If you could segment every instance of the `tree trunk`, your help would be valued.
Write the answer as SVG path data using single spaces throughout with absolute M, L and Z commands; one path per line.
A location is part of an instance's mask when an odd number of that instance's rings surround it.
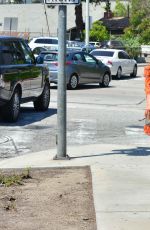
M 83 32 L 84 28 L 84 24 L 82 14 L 82 3 L 80 3 L 80 4 L 75 6 L 75 13 L 76 19 L 75 20 L 77 33 L 76 34 L 76 38 L 81 39 L 81 36 Z

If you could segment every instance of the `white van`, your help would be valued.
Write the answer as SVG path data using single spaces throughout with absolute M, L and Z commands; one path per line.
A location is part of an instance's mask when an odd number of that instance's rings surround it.
M 31 49 L 32 50 L 33 50 L 37 47 L 42 47 L 54 50 L 58 50 L 58 38 L 56 37 L 35 37 L 37 38 L 32 38 L 29 43 L 29 45 Z
M 95 47 L 100 47 L 100 42 L 98 42 L 90 41 L 89 44 Z

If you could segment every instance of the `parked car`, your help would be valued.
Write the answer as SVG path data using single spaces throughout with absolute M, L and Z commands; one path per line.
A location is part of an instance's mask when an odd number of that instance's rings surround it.
M 110 67 L 111 72 L 112 76 L 114 76 L 118 79 L 119 79 L 124 75 L 128 74 L 132 77 L 136 77 L 137 73 L 137 62 L 127 54 L 128 53 L 122 50 L 108 49 L 96 49 L 92 51 L 91 50 L 91 54 L 97 58 L 97 59 L 102 61 L 105 64 Z
M 104 87 L 108 87 L 111 80 L 111 75 L 109 67 L 104 64 L 100 61 L 99 62 L 96 58 L 89 54 L 81 51 L 78 51 L 74 52 L 67 52 L 66 57 L 66 66 L 65 64 L 66 72 L 66 79 L 67 85 L 69 89 L 75 89 L 77 88 L 79 84 L 94 83 L 99 83 L 101 87 L 102 86 Z M 51 75 L 50 73 L 50 78 L 51 82 L 57 84 L 58 78 L 58 64 L 59 66 L 58 59 L 58 52 L 54 51 L 53 52 L 49 51 L 43 51 L 45 52 L 41 52 L 38 58 L 43 62 L 41 63 L 45 63 L 48 65 Z
M 32 38 L 29 43 L 29 45 L 31 49 L 32 50 L 36 48 L 37 47 L 42 47 L 55 50 L 58 50 L 58 38 L 56 37 L 35 37 L 37 38 Z
M 66 47 L 83 47 L 85 44 L 85 42 L 78 41 L 74 40 L 73 41 L 71 40 L 67 40 L 66 45 Z
M 48 109 L 50 100 L 50 91 L 49 72 L 48 68 L 44 65 L 38 64 L 35 59 L 28 45 L 24 40 L 20 38 L 10 37 L 5 37 L 1 36 L 0 39 L 0 114 L 4 120 L 12 122 L 17 121 L 20 111 L 20 104 L 26 102 L 33 101 L 34 107 L 36 111 L 44 111 Z
M 82 47 L 83 47 L 85 43 L 83 42 L 75 41 L 67 40 L 66 46 L 66 50 L 69 51 L 82 51 Z
M 121 41 L 115 40 L 107 40 L 109 41 L 105 40 L 107 41 L 102 41 L 99 48 L 107 48 L 114 49 L 125 50 L 125 46 L 124 45 Z
M 76 51 L 82 51 L 82 48 L 80 47 L 66 47 L 66 51 L 68 52 L 69 51 L 73 51 L 71 52 Z
M 149 56 L 150 54 L 150 45 L 141 45 L 141 54 L 145 57 Z
M 33 49 L 32 52 L 33 53 L 35 58 L 43 51 L 46 51 L 47 49 L 48 48 L 41 47 L 37 47 Z
M 89 44 L 97 48 L 101 47 L 100 46 L 100 42 L 98 42 L 90 41 Z
M 82 47 L 82 51 L 90 53 L 93 49 L 94 49 L 96 48 L 92 45 L 90 43 L 87 47 L 86 45 Z

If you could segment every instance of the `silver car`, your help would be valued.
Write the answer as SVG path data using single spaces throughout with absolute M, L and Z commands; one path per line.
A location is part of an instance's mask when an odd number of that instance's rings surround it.
M 112 76 L 114 76 L 117 78 L 115 79 L 119 79 L 124 75 L 129 75 L 132 77 L 136 77 L 137 73 L 137 62 L 127 54 L 124 50 L 112 49 L 96 49 L 90 52 L 96 58 L 101 61 L 110 68 Z
M 81 51 L 70 51 L 72 52 L 67 52 L 66 57 L 65 69 L 66 75 L 66 80 L 68 89 L 75 89 L 77 88 L 79 84 L 95 83 L 99 83 L 100 86 L 104 87 L 108 87 L 111 80 L 111 75 L 110 68 L 104 64 L 100 61 L 99 62 L 96 58 L 89 54 Z M 50 71 L 50 79 L 51 83 L 56 83 L 57 85 L 58 75 L 58 52 L 56 51 L 44 51 L 40 53 L 39 58 L 44 61 L 42 62 L 47 64 Z

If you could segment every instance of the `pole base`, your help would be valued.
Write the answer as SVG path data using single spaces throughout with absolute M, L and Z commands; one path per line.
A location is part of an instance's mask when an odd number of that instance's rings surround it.
M 55 155 L 53 159 L 54 160 L 70 160 L 71 159 L 68 155 L 64 156 L 65 157 Z

